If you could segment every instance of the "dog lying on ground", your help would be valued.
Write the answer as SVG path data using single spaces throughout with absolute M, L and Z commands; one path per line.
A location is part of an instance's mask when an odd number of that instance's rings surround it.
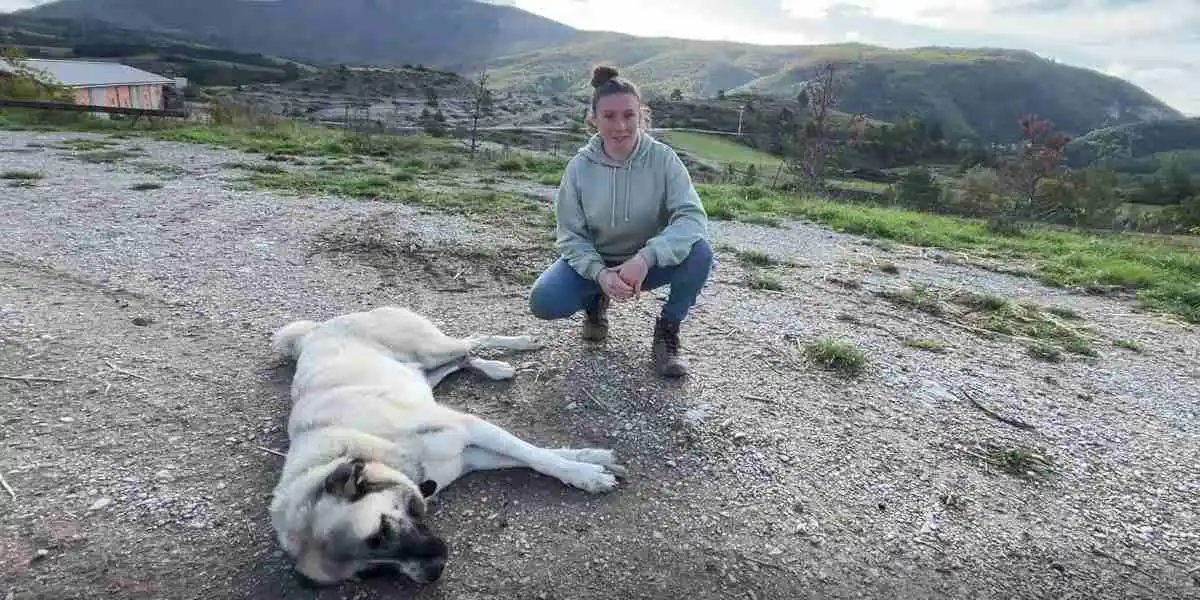
M 516 370 L 508 363 L 473 356 L 483 349 L 530 351 L 542 348 L 531 336 L 476 335 L 466 338 L 449 337 L 429 320 L 403 307 L 381 307 L 369 311 L 346 314 L 320 323 L 301 319 L 281 327 L 272 335 L 271 348 L 296 360 L 288 428 L 290 445 L 270 506 L 270 519 L 283 549 L 292 557 L 297 575 L 309 586 L 339 583 L 365 571 L 391 566 L 421 584 L 439 579 L 449 553 L 446 544 L 425 525 L 426 500 L 468 472 L 524 466 L 595 494 L 613 489 L 624 470 L 608 449 L 549 449 L 532 445 L 493 423 L 436 403 L 433 390 L 444 377 L 461 369 L 474 370 L 494 380 L 513 379 Z

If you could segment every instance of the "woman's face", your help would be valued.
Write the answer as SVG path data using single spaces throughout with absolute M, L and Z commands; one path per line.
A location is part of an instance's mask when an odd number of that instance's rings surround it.
M 631 154 L 636 145 L 639 133 L 641 102 L 635 95 L 627 93 L 606 95 L 598 100 L 595 112 L 595 124 L 604 142 L 605 150 L 615 158 L 622 159 Z

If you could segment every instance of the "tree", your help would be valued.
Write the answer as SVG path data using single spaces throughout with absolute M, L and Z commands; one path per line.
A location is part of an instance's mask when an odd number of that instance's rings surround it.
M 1052 122 L 1034 115 L 1026 115 L 1019 120 L 1023 139 L 1016 155 L 1003 162 L 1000 170 L 1006 189 L 1013 197 L 1013 217 L 1029 219 L 1035 218 L 1039 185 L 1044 180 L 1054 178 L 1064 157 L 1064 150 L 1071 137 L 1060 132 L 1052 132 Z
M 470 137 L 469 146 L 469 155 L 471 159 L 475 159 L 479 143 L 479 119 L 485 114 L 490 114 L 493 104 L 491 91 L 487 86 L 489 76 L 485 68 L 480 72 L 473 90 Z
M 674 88 L 670 94 L 670 100 L 675 101 L 682 101 L 683 97 L 682 90 L 678 88 Z
M 805 189 L 812 192 L 823 185 L 826 172 L 850 140 L 862 137 L 865 120 L 861 115 L 853 115 L 843 123 L 838 123 L 835 119 L 834 111 L 844 84 L 838 76 L 838 68 L 835 63 L 829 62 L 819 67 L 814 78 L 808 82 L 798 98 L 802 118 L 793 128 L 794 145 L 787 159 L 787 167 Z

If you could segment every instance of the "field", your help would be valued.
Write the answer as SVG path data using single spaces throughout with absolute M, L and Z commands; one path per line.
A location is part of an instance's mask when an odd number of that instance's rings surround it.
M 0 473 L 12 493 L 0 492 L 0 577 L 11 600 L 108 596 L 124 598 L 795 598 L 800 597 L 1183 598 L 1200 592 L 1199 477 L 1195 247 L 1177 238 L 1087 235 L 1056 230 L 1001 237 L 970 221 L 791 197 L 758 187 L 701 185 L 720 262 L 681 336 L 695 373 L 683 382 L 663 382 L 648 369 L 650 334 L 663 289 L 614 308 L 611 340 L 600 347 L 578 341 L 579 321 L 542 322 L 528 315 L 527 296 L 532 279 L 554 258 L 550 197 L 566 155 L 493 150 L 474 160 L 452 139 L 347 136 L 305 127 L 128 129 L 117 131 L 7 131 L 0 143 L 0 365 Z M 453 548 L 445 578 L 428 591 L 383 576 L 315 593 L 298 588 L 264 513 L 284 450 L 290 366 L 266 347 L 272 329 L 296 317 L 320 318 L 389 302 L 427 313 L 451 333 L 532 333 L 547 342 L 544 351 L 510 357 L 521 371 L 512 383 L 455 374 L 437 392 L 445 403 L 480 414 L 539 444 L 611 446 L 630 467 L 631 477 L 610 496 L 589 496 L 525 470 L 472 475 L 446 491 L 430 518 Z
M 662 139 L 674 147 L 687 151 L 710 160 L 724 164 L 733 164 L 741 171 L 750 165 L 754 165 L 759 172 L 774 173 L 781 162 L 779 158 L 716 135 L 679 131 L 666 132 Z

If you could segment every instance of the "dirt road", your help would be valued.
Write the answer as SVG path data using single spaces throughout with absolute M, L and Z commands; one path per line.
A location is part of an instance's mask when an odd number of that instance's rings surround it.
M 805 223 L 778 229 L 714 223 L 714 240 L 725 248 L 758 249 L 796 264 L 773 267 L 785 289 L 775 292 L 745 287 L 746 272 L 728 249 L 683 335 L 696 374 L 683 383 L 661 383 L 646 367 L 656 297 L 615 309 L 612 341 L 598 349 L 578 343 L 577 322 L 542 323 L 527 315 L 524 285 L 478 259 L 457 274 L 472 285 L 446 292 L 420 261 L 397 254 L 388 263 L 322 247 L 331 232 L 350 237 L 370 226 L 428 250 L 509 246 L 505 230 L 388 204 L 241 190 L 223 183 L 226 162 L 254 159 L 225 150 L 135 139 L 144 156 L 104 165 L 80 161 L 56 143 L 79 134 L 4 133 L 0 169 L 31 169 L 45 176 L 0 193 L 0 376 L 0 472 L 13 494 L 0 490 L 0 598 L 404 598 L 505 599 L 698 598 L 1179 598 L 1200 596 L 1200 396 L 1197 335 L 1108 298 L 1071 296 L 1027 281 L 946 261 L 945 255 L 901 247 L 885 249 Z M 423 591 L 394 579 L 375 579 L 316 592 L 298 588 L 267 524 L 266 509 L 284 449 L 289 368 L 266 347 L 271 330 L 295 317 L 319 318 L 385 303 L 400 303 L 432 316 L 449 332 L 535 333 L 548 342 L 546 350 L 511 358 L 523 368 L 516 381 L 501 383 L 455 374 L 440 392 L 446 403 L 484 415 L 537 444 L 613 446 L 631 469 L 630 479 L 613 495 L 589 496 L 530 472 L 474 474 L 445 492 L 431 519 L 453 548 L 444 580 Z M 1072 307 L 1102 336 L 1139 341 L 1142 353 L 1104 345 L 1096 357 L 1069 355 L 1060 362 L 1037 361 L 1014 340 L 987 338 L 874 293 L 908 281 L 960 286 Z M 802 360 L 796 345 L 829 334 L 851 341 L 870 358 L 865 372 L 849 380 Z M 1057 469 L 1048 479 L 1022 479 L 987 464 L 983 448 L 1043 448 Z M 939 339 L 939 351 L 914 347 L 913 339 Z M 150 179 L 163 181 L 161 189 L 129 190 Z

